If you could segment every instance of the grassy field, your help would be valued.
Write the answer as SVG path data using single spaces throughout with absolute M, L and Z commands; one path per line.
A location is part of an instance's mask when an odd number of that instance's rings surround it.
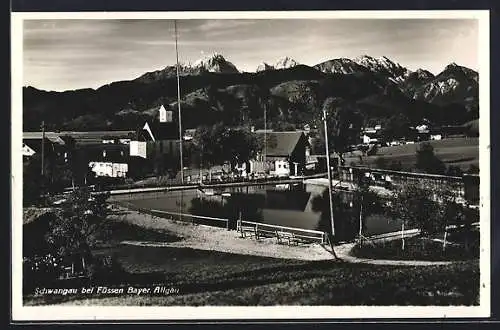
M 443 266 L 419 267 L 397 266 L 377 266 L 328 261 L 309 262 L 297 260 L 287 260 L 190 249 L 125 246 L 118 246 L 111 249 L 101 250 L 96 253 L 112 254 L 123 265 L 123 273 L 113 276 L 114 282 L 90 284 L 125 289 L 125 293 L 118 295 L 101 294 L 85 295 L 26 295 L 24 301 L 25 305 L 65 304 L 88 305 L 224 305 L 368 305 L 474 305 L 478 303 L 479 281 L 479 268 L 477 262 L 472 261 Z M 157 285 L 179 290 L 174 294 L 149 294 L 139 295 L 126 293 L 128 286 L 153 288 Z M 67 287 L 80 287 L 89 283 L 68 283 Z
M 456 234 L 455 236 L 462 236 L 458 239 L 454 239 L 453 234 L 448 236 L 446 249 L 443 252 L 442 236 L 435 240 L 425 237 L 417 236 L 405 239 L 405 249 L 401 250 L 402 242 L 400 239 L 391 241 L 378 243 L 374 245 L 368 244 L 360 245 L 355 246 L 351 252 L 353 256 L 364 258 L 375 259 L 408 260 L 422 260 L 437 261 L 460 260 L 470 260 L 479 258 L 479 232 L 473 232 L 468 234 L 469 238 L 469 250 L 465 249 L 464 244 L 464 238 L 463 234 Z
M 479 166 L 479 138 L 451 138 L 437 141 L 428 141 L 434 147 L 434 151 L 437 157 L 443 161 L 447 165 L 459 166 L 463 170 L 467 170 L 470 165 L 474 165 Z M 388 163 L 400 161 L 405 169 L 411 169 L 416 164 L 416 152 L 419 147 L 419 143 L 396 146 L 379 148 L 376 155 L 370 156 L 364 156 L 361 164 L 359 157 L 360 152 L 347 153 L 346 158 L 346 164 L 349 165 L 353 162 L 358 165 L 375 166 L 377 158 L 382 157 L 386 159 Z
M 479 265 L 477 260 L 469 260 L 447 265 L 422 267 L 357 264 L 331 260 L 317 261 L 308 261 L 255 256 L 188 248 L 141 246 L 120 244 L 124 240 L 135 240 L 160 243 L 179 241 L 184 239 L 167 230 L 149 227 L 145 224 L 132 224 L 122 220 L 117 213 L 118 219 L 105 227 L 111 236 L 107 239 L 103 237 L 100 246 L 92 252 L 97 256 L 111 256 L 118 266 L 107 276 L 92 280 L 67 281 L 47 284 L 46 288 L 76 288 L 106 286 L 110 288 L 124 288 L 123 294 L 108 294 L 104 293 L 55 295 L 48 294 L 36 295 L 36 286 L 22 297 L 25 305 L 48 305 L 52 304 L 133 306 L 142 305 L 170 306 L 175 305 L 238 305 L 245 306 L 268 305 L 478 305 L 479 285 Z M 139 295 L 126 292 L 129 286 L 137 288 L 148 288 L 152 291 L 158 286 L 176 289 L 174 294 L 155 293 L 151 292 Z

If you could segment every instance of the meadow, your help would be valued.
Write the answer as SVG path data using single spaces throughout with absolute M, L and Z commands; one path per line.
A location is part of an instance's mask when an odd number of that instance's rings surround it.
M 452 165 L 460 167 L 463 171 L 467 170 L 471 165 L 479 166 L 479 138 L 463 137 L 458 138 L 451 138 L 434 141 L 428 141 L 434 148 L 435 155 L 448 166 Z M 375 155 L 367 156 L 362 156 L 362 160 L 360 160 L 361 152 L 357 151 L 347 154 L 345 158 L 347 166 L 353 164 L 367 166 L 376 166 L 377 158 L 384 158 L 389 165 L 392 161 L 401 162 L 404 169 L 410 169 L 414 168 L 416 161 L 416 152 L 421 144 L 419 143 L 385 147 L 380 147 Z

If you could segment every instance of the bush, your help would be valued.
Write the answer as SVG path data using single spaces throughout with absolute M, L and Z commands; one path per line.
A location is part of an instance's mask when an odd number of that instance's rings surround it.
M 479 167 L 473 164 L 472 163 L 466 172 L 468 174 L 479 174 Z
M 118 281 L 122 281 L 127 273 L 126 272 L 121 264 L 118 259 L 112 256 L 100 256 L 98 257 L 94 257 L 89 265 L 86 270 L 87 274 L 89 278 L 92 282 L 97 282 L 103 284 L 109 284 Z
M 452 165 L 450 165 L 447 170 L 446 173 L 446 175 L 451 176 L 459 177 L 463 176 L 463 173 L 460 167 Z
M 417 159 L 416 168 L 422 170 L 427 173 L 432 174 L 445 174 L 446 167 L 442 161 L 438 158 L 435 155 L 433 146 L 429 143 L 422 143 L 416 153 Z
M 380 169 L 387 169 L 388 167 L 388 162 L 386 158 L 382 157 L 378 157 L 375 161 L 376 167 Z
M 441 242 L 434 241 L 426 237 L 413 237 L 405 240 L 405 251 L 401 249 L 402 243 L 400 239 L 387 242 L 375 243 L 375 245 L 370 244 L 356 245 L 351 252 L 354 256 L 364 258 L 398 260 L 416 260 L 437 261 L 460 260 L 467 260 L 479 258 L 479 251 L 478 244 L 472 244 L 473 248 L 465 250 L 463 244 L 455 245 L 451 244 L 443 251 Z M 480 241 L 476 240 L 474 242 L 478 243 Z
M 401 161 L 395 161 L 393 160 L 389 166 L 389 169 L 395 171 L 402 171 L 403 169 L 403 167 Z
M 378 146 L 375 144 L 374 144 L 370 146 L 366 153 L 368 156 L 372 156 L 377 154 L 378 150 Z
M 62 273 L 63 267 L 62 258 L 56 256 L 51 254 L 44 255 L 37 255 L 23 258 L 23 291 L 30 291 L 35 287 L 51 283 L 57 280 Z

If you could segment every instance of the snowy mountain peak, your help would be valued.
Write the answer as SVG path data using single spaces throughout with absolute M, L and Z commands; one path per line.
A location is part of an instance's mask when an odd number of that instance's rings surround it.
M 263 62 L 257 66 L 256 72 L 266 71 L 267 70 L 273 70 L 274 68 L 273 66 L 268 64 L 268 63 Z
M 274 66 L 275 69 L 285 69 L 293 67 L 299 65 L 299 63 L 293 59 L 288 57 L 283 57 L 278 60 Z
M 351 73 L 367 71 L 368 70 L 365 66 L 360 65 L 352 60 L 347 58 L 336 58 L 338 59 L 333 59 L 316 65 L 315 68 L 321 71 L 326 73 L 345 74 L 351 74 Z
M 392 81 L 399 83 L 403 81 L 410 73 L 410 71 L 399 64 L 392 61 L 385 56 L 375 58 L 368 55 L 362 55 L 355 58 L 354 62 L 360 65 L 365 67 L 371 71 L 375 73 L 380 73 L 388 77 Z
M 255 71 L 258 72 L 268 70 L 273 70 L 286 69 L 294 67 L 298 65 L 300 65 L 300 63 L 293 59 L 289 57 L 285 56 L 277 60 L 275 64 L 271 65 L 265 62 L 260 63 Z
M 214 53 L 206 55 L 202 58 L 194 62 L 192 66 L 194 68 L 199 69 L 210 72 L 227 73 L 237 73 L 239 72 L 235 66 L 230 62 L 225 59 L 220 53 L 214 52 Z

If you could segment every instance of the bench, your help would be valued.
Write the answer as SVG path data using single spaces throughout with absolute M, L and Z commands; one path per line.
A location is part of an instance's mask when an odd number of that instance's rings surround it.
M 292 244 L 298 245 L 298 241 L 293 233 L 281 231 L 275 231 L 276 236 L 279 244 L 283 243 L 283 241 L 286 241 L 289 245 Z
M 258 235 L 256 226 L 240 226 L 239 231 L 241 235 L 242 238 L 244 238 L 248 235 L 247 234 L 251 237 L 254 236 L 257 240 L 259 236 L 260 235 Z

